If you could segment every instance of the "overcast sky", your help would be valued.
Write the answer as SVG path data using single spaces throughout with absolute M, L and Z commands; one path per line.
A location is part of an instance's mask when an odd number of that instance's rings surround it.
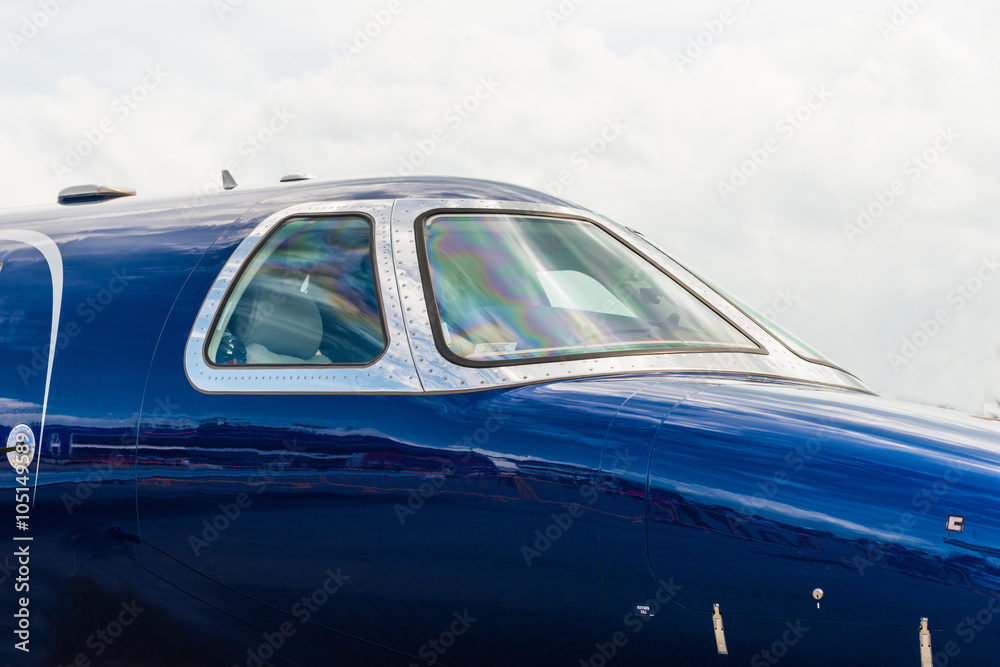
M 445 174 L 504 180 L 560 194 L 646 233 L 682 262 L 763 310 L 884 395 L 979 412 L 1000 393 L 1000 227 L 998 223 L 1000 140 L 1000 5 L 994 2 L 743 0 L 650 3 L 592 0 L 486 3 L 439 0 L 379 0 L 364 2 L 5 0 L 0 9 L 0 207 L 52 203 L 59 188 L 89 182 L 134 186 L 141 196 L 213 188 L 227 165 L 243 185 L 271 184 L 290 171 L 337 179 L 396 173 Z

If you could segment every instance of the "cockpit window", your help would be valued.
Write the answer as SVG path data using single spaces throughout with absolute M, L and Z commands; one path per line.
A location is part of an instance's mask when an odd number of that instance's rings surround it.
M 426 260 L 437 316 L 438 334 L 448 355 L 473 362 L 481 362 L 675 351 L 759 351 L 759 347 L 733 325 L 644 258 L 593 223 L 580 220 L 492 214 L 444 214 L 427 218 L 422 224 Z
M 386 347 L 386 339 L 376 289 L 371 248 L 372 227 L 368 219 L 357 216 L 292 219 L 278 228 L 247 263 L 221 309 L 207 347 L 207 358 L 216 365 L 291 366 L 365 365 L 377 359 Z
M 808 361 L 822 364 L 847 372 L 831 361 L 824 355 L 781 325 L 736 296 L 699 276 L 703 282 L 738 307 L 798 356 Z

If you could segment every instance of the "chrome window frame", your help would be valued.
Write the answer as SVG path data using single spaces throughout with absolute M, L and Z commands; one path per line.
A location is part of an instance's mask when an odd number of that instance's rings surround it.
M 256 244 L 255 251 L 261 253 L 268 242 L 281 227 L 297 221 L 310 221 L 315 222 L 321 219 L 352 218 L 364 220 L 369 226 L 368 237 L 369 243 L 368 254 L 372 263 L 373 286 L 383 343 L 377 356 L 369 361 L 349 363 L 343 362 L 335 362 L 328 364 L 309 364 L 261 363 L 240 365 L 246 368 L 266 369 L 303 368 L 321 369 L 326 368 L 348 368 L 363 369 L 377 363 L 387 351 L 389 346 L 388 338 L 381 300 L 381 291 L 378 287 L 378 279 L 375 256 L 376 241 L 375 236 L 375 221 L 367 214 L 343 214 L 317 216 L 293 216 L 282 220 L 279 224 L 272 227 Z M 224 312 L 224 306 L 233 296 L 235 290 L 239 288 L 240 281 L 245 277 L 249 262 L 244 263 L 229 282 L 229 287 L 221 302 L 204 343 L 203 358 L 208 366 L 214 369 L 226 368 L 228 364 L 219 364 L 211 360 L 210 354 L 205 353 L 211 349 L 214 332 L 218 331 Z M 250 255 L 247 259 L 252 259 L 254 255 Z
M 459 356 L 449 349 L 445 342 L 433 286 L 432 271 L 426 245 L 425 229 L 427 221 L 443 215 L 489 215 L 495 211 L 469 209 L 446 211 L 430 211 L 417 217 L 414 226 L 425 299 L 429 309 L 429 324 L 438 350 L 445 359 L 458 366 L 481 367 L 519 365 L 542 363 L 559 360 L 585 360 L 608 357 L 627 356 L 643 356 L 659 354 L 679 354 L 695 352 L 714 353 L 735 352 L 751 354 L 768 354 L 767 350 L 755 339 L 658 264 L 607 228 L 590 219 L 576 216 L 539 215 L 522 211 L 504 210 L 502 215 L 543 220 L 570 220 L 593 225 L 642 259 L 648 262 L 707 309 L 719 317 L 747 340 L 749 344 L 745 346 L 720 344 L 716 347 L 680 346 L 664 345 L 657 349 L 580 352 L 573 352 L 568 354 L 532 357 L 525 356 L 501 359 L 479 359 Z
M 204 393 L 300 394 L 311 393 L 420 393 L 422 389 L 402 322 L 402 312 L 393 264 L 389 223 L 392 201 L 358 201 L 299 204 L 276 212 L 257 225 L 237 247 L 214 282 L 199 311 L 185 348 L 184 365 L 188 379 L 195 388 Z M 368 218 L 372 221 L 373 254 L 374 262 L 373 270 L 387 344 L 381 356 L 367 365 L 237 366 L 219 366 L 206 362 L 204 351 L 210 332 L 231 285 L 237 280 L 241 268 L 273 230 L 288 220 L 311 216 L 352 215 Z
M 214 282 L 197 315 L 185 348 L 184 368 L 191 385 L 203 393 L 242 394 L 411 394 L 464 392 L 576 378 L 641 373 L 667 373 L 758 376 L 867 391 L 859 380 L 843 370 L 808 361 L 793 353 L 767 329 L 644 238 L 608 218 L 583 209 L 512 201 L 465 199 L 402 199 L 304 203 L 283 209 L 264 219 L 238 246 Z M 675 280 L 759 345 L 763 350 L 643 353 L 571 359 L 531 359 L 522 364 L 475 366 L 460 365 L 446 359 L 436 344 L 423 283 L 416 229 L 417 220 L 437 213 L 456 213 L 473 210 L 486 214 L 492 211 L 574 218 L 597 224 Z M 367 367 L 304 366 L 275 368 L 230 366 L 212 367 L 203 358 L 204 342 L 228 288 L 244 263 L 273 228 L 292 217 L 353 213 L 374 219 L 376 288 L 379 292 L 388 346 L 382 357 Z
M 867 391 L 860 381 L 843 371 L 809 362 L 793 354 L 778 339 L 686 269 L 619 223 L 589 211 L 567 207 L 519 202 L 469 199 L 400 199 L 395 202 L 392 213 L 392 235 L 398 284 L 405 311 L 405 322 L 418 373 L 426 392 L 465 391 L 601 375 L 667 372 L 750 375 L 780 378 Z M 418 220 L 434 214 L 460 212 L 469 210 L 485 213 L 494 210 L 577 218 L 595 222 L 676 280 L 762 346 L 766 352 L 675 352 L 613 356 L 572 360 L 533 360 L 529 363 L 480 367 L 461 366 L 447 360 L 437 347 L 422 281 L 416 224 Z

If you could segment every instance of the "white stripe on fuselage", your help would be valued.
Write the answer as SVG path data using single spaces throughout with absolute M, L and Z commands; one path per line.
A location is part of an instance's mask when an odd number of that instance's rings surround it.
M 0 241 L 11 241 L 25 243 L 37 249 L 44 257 L 48 265 L 51 276 L 53 295 L 53 299 L 48 360 L 39 433 L 36 443 L 36 460 L 35 481 L 33 486 L 32 505 L 37 487 L 40 456 L 43 439 L 49 392 L 57 339 L 57 333 L 60 319 L 63 288 L 63 264 L 61 254 L 56 243 L 49 237 L 38 232 L 27 230 L 0 230 Z

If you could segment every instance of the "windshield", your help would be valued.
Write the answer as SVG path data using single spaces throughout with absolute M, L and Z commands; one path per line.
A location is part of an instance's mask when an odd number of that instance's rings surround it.
M 816 349 L 776 322 L 731 293 L 685 267 L 685 269 L 704 283 L 743 311 L 798 356 L 810 361 L 819 363 L 843 370 Z M 670 258 L 668 254 L 660 246 L 640 232 L 636 230 L 628 228 L 664 256 Z
M 706 284 L 745 312 L 794 353 L 807 360 L 831 366 L 839 369 L 840 367 L 835 364 L 824 355 L 781 325 L 734 295 L 701 278 Z
M 473 362 L 674 351 L 758 351 L 759 347 L 723 317 L 637 253 L 593 223 L 577 220 L 494 214 L 444 214 L 424 220 L 423 231 L 427 263 L 438 319 L 438 335 L 450 354 Z

